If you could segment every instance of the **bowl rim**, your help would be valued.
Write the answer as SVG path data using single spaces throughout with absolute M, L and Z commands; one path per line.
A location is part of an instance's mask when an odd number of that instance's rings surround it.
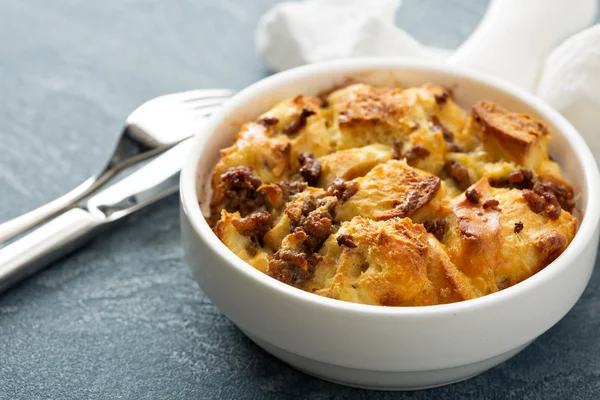
M 446 64 L 398 58 L 357 58 L 317 63 L 290 69 L 265 78 L 240 91 L 210 118 L 196 137 L 182 168 L 180 183 L 180 199 L 182 208 L 195 232 L 214 252 L 221 261 L 230 265 L 237 272 L 263 286 L 263 290 L 271 290 L 278 294 L 314 307 L 323 307 L 350 313 L 389 316 L 393 315 L 416 318 L 438 315 L 451 315 L 460 312 L 474 311 L 501 303 L 509 298 L 523 295 L 557 276 L 574 261 L 593 237 L 600 218 L 600 194 L 592 188 L 600 184 L 600 174 L 594 157 L 581 135 L 560 113 L 536 96 L 504 80 L 479 72 Z M 565 251 L 555 260 L 539 272 L 519 283 L 506 289 L 477 298 L 447 304 L 423 306 L 391 307 L 354 303 L 328 298 L 304 291 L 276 280 L 259 271 L 238 257 L 225 246 L 210 229 L 200 209 L 197 191 L 197 169 L 199 157 L 203 144 L 216 128 L 224 122 L 229 112 L 261 93 L 276 89 L 278 84 L 333 70 L 337 74 L 369 70 L 392 69 L 394 68 L 420 70 L 426 72 L 442 73 L 451 77 L 468 79 L 478 84 L 498 90 L 527 104 L 553 123 L 569 141 L 583 166 L 584 180 L 582 188 L 587 193 L 587 202 L 576 235 Z

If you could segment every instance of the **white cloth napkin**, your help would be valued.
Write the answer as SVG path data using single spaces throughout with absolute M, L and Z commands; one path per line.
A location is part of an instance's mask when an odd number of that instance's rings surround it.
M 556 48 L 545 60 L 536 90 L 536 94 L 560 111 L 581 133 L 594 154 L 596 160 L 600 165 L 600 23 L 569 38 Z
M 275 71 L 280 71 L 305 64 L 342 58 L 368 56 L 399 56 L 438 60 L 446 58 L 451 52 L 426 47 L 394 25 L 394 20 L 401 0 L 306 0 L 301 2 L 280 3 L 263 16 L 257 28 L 256 39 L 258 49 L 268 67 Z
M 372 56 L 398 56 L 445 62 L 486 72 L 504 78 L 538 95 L 560 111 L 579 129 L 600 163 L 600 24 L 578 33 L 594 21 L 598 10 L 598 0 L 492 0 L 481 22 L 469 38 L 455 51 L 424 46 L 394 24 L 395 16 L 400 8 L 401 0 L 305 0 L 300 2 L 280 3 L 265 14 L 259 23 L 256 33 L 257 49 L 270 69 L 279 71 L 304 64 L 340 58 Z

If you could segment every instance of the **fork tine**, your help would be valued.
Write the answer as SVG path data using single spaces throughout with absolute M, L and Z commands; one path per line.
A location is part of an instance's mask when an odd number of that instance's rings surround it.
M 217 105 L 221 105 L 230 98 L 228 97 L 224 98 L 201 98 L 184 102 L 179 105 L 182 109 L 189 110 L 194 110 L 201 109 L 207 107 L 211 107 Z
M 215 113 L 220 109 L 223 107 L 220 105 L 213 105 L 215 106 L 207 107 L 203 107 L 191 110 L 189 111 L 193 111 L 193 118 L 204 118 Z
M 226 89 L 203 89 L 199 90 L 194 90 L 170 95 L 166 96 L 165 100 L 177 102 L 192 102 L 198 100 L 214 98 L 226 98 L 231 97 L 234 93 L 233 91 Z

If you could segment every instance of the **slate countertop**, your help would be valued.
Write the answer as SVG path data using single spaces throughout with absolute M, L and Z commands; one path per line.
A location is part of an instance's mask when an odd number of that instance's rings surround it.
M 252 344 L 202 294 L 185 264 L 179 229 L 177 197 L 173 196 L 134 216 L 110 234 L 0 296 L 0 399 L 180 399 L 187 398 L 244 399 L 278 399 L 296 397 L 319 399 L 365 398 L 424 399 L 454 398 L 475 399 L 600 399 L 600 274 L 596 271 L 585 293 L 571 312 L 559 323 L 512 360 L 469 381 L 437 389 L 411 393 L 372 392 L 339 386 L 300 374 Z M 68 191 L 100 168 L 109 154 L 128 113 L 145 100 L 161 94 L 198 88 L 225 87 L 240 89 L 268 74 L 254 50 L 253 31 L 259 17 L 277 1 L 209 0 L 108 0 L 100 1 L 0 1 L 0 221 L 15 217 Z M 397 21 L 424 43 L 451 48 L 456 46 L 474 29 L 486 6 L 486 1 L 405 0 Z

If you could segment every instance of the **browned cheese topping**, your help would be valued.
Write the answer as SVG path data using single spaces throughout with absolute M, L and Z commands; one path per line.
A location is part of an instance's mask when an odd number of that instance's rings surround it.
M 577 220 L 572 214 L 577 196 L 556 162 L 547 154 L 551 133 L 546 125 L 530 116 L 506 110 L 500 105 L 481 99 L 466 111 L 457 105 L 450 89 L 431 83 L 409 88 L 387 88 L 349 81 L 315 96 L 299 95 L 280 102 L 255 119 L 241 126 L 231 146 L 222 150 L 211 179 L 212 196 L 207 220 L 218 238 L 241 259 L 272 278 L 314 294 L 339 300 L 382 306 L 421 306 L 449 303 L 476 298 L 513 286 L 543 269 L 565 250 L 577 231 Z

